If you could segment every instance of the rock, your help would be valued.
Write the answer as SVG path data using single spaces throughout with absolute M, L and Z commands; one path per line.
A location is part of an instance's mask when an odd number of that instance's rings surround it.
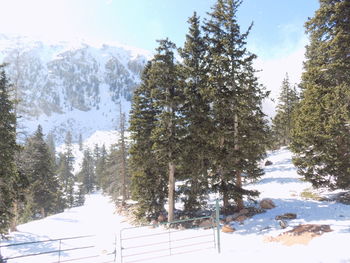
M 275 219 L 278 220 L 285 220 L 296 219 L 297 217 L 297 215 L 293 213 L 284 213 L 286 214 L 276 216 Z
M 245 209 L 241 209 L 239 212 L 239 215 L 246 215 L 250 213 L 250 212 L 247 208 L 243 208 Z
M 164 214 L 160 214 L 158 217 L 158 221 L 159 223 L 166 222 L 166 218 Z
M 272 161 L 268 160 L 267 161 L 266 159 L 265 166 L 269 166 L 273 164 Z
M 237 215 L 233 214 L 235 215 L 230 215 L 226 217 L 225 222 L 228 223 L 232 222 L 238 215 Z
M 235 221 L 242 223 L 247 219 L 248 219 L 248 217 L 244 215 L 242 215 L 238 216 L 236 219 L 235 217 Z
M 235 231 L 235 229 L 229 225 L 227 224 L 223 226 L 221 230 L 222 232 L 227 233 L 231 233 Z
M 203 221 L 199 224 L 200 229 L 201 228 L 208 229 L 212 228 L 214 224 L 213 224 L 212 220 L 208 219 L 207 219 Z
M 264 199 L 260 201 L 260 207 L 263 209 L 271 209 L 276 207 L 276 206 L 272 200 L 270 199 Z
M 334 199 L 338 202 L 348 205 L 350 205 L 350 191 L 346 192 L 345 192 L 338 195 L 338 196 Z
M 284 229 L 288 227 L 288 223 L 284 220 L 279 220 L 279 225 L 280 225 L 282 229 Z

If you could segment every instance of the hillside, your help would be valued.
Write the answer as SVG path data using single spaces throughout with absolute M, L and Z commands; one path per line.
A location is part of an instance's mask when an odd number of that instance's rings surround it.
M 347 244 L 350 234 L 349 228 L 350 224 L 350 206 L 330 201 L 317 201 L 310 199 L 305 199 L 301 196 L 306 189 L 310 189 L 310 185 L 300 180 L 291 161 L 291 154 L 286 148 L 269 154 L 268 159 L 274 164 L 265 168 L 266 174 L 257 183 L 248 186 L 253 189 L 258 189 L 261 193 L 260 198 L 271 198 L 276 205 L 275 208 L 249 218 L 242 223 L 232 222 L 231 225 L 237 230 L 231 234 L 221 233 L 222 254 L 218 254 L 212 249 L 190 254 L 174 256 L 170 258 L 154 259 L 147 262 L 189 262 L 198 261 L 203 263 L 240 261 L 241 262 L 297 262 L 301 263 L 312 262 L 350 262 L 350 257 Z M 96 235 L 93 240 L 97 253 L 101 253 L 101 261 L 94 258 L 94 262 L 102 262 L 109 252 L 113 251 L 115 234 L 119 236 L 119 230 L 129 225 L 122 216 L 114 214 L 115 208 L 108 198 L 97 193 L 88 197 L 84 206 L 66 210 L 64 213 L 48 217 L 44 219 L 25 224 L 18 227 L 18 232 L 12 233 L 12 239 L 4 243 L 22 242 L 52 238 L 92 234 Z M 295 244 L 288 246 L 280 242 L 271 241 L 271 237 L 275 237 L 301 224 L 328 224 L 333 231 L 311 239 L 305 244 Z M 16 250 L 2 249 L 2 254 L 8 256 L 42 251 L 55 245 L 51 245 L 33 247 L 27 246 Z M 288 220 L 288 226 L 285 230 L 281 228 L 275 217 L 286 213 L 296 213 L 297 219 Z M 336 193 L 317 191 L 318 195 L 329 198 Z M 156 233 L 167 230 L 146 228 L 149 233 Z M 9 262 L 29 262 L 23 259 Z M 136 235 L 140 235 L 140 230 L 136 230 Z M 65 258 L 69 257 L 70 253 L 66 252 Z M 80 256 L 84 256 L 86 252 L 81 252 Z M 197 230 L 201 231 L 212 231 L 208 230 Z
M 135 89 L 140 82 L 140 76 L 149 55 L 146 51 L 115 45 L 105 45 L 97 46 L 83 42 L 72 43 L 64 42 L 54 42 L 50 43 L 23 37 L 11 37 L 0 34 L 0 63 L 8 63 L 6 70 L 10 79 L 17 91 L 19 121 L 19 129 L 21 133 L 31 134 L 39 124 L 43 126 L 45 135 L 52 131 L 58 142 L 62 142 L 65 134 L 68 130 L 73 134 L 73 138 L 76 142 L 81 133 L 84 140 L 98 130 L 115 130 L 118 124 L 119 108 L 121 103 L 123 112 L 129 113 L 132 95 Z

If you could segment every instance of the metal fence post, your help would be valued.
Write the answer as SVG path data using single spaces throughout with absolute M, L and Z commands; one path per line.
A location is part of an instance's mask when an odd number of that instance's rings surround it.
M 220 227 L 219 210 L 219 201 L 220 200 L 216 199 L 216 219 L 217 235 L 217 241 L 218 249 L 218 253 L 221 253 L 220 238 Z
M 171 255 L 171 231 L 170 233 L 171 228 L 170 227 L 170 223 L 169 225 L 168 232 L 169 238 L 168 236 L 169 248 L 169 255 Z
M 59 244 L 58 257 L 58 263 L 60 263 L 61 251 L 61 240 L 59 240 Z
M 117 253 L 117 235 L 115 232 L 115 241 L 114 256 L 114 262 L 118 262 L 116 261 Z

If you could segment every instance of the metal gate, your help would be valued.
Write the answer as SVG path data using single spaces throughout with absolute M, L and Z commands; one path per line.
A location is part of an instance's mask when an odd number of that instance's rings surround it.
M 164 257 L 183 254 L 208 249 L 217 249 L 220 254 L 219 210 L 217 201 L 215 218 L 210 216 L 174 221 L 157 225 L 148 225 L 136 227 L 125 228 L 120 231 L 120 263 L 131 263 L 144 261 L 148 261 Z
M 103 256 L 103 263 L 112 262 L 116 262 L 116 250 L 107 252 L 103 255 L 96 250 L 96 245 L 94 239 L 95 235 L 89 235 L 87 236 L 80 236 L 55 239 L 51 239 L 40 241 L 25 242 L 0 245 L 0 249 L 9 248 L 19 248 L 17 249 L 25 248 L 29 251 L 34 251 L 39 248 L 40 252 L 17 254 L 10 256 L 2 256 L 0 250 L 0 262 L 4 262 L 8 263 L 15 262 L 47 262 L 57 263 L 70 262 L 101 262 Z M 33 260 L 29 260 L 30 257 Z M 67 254 L 69 252 L 69 257 Z M 115 249 L 116 245 L 114 245 Z

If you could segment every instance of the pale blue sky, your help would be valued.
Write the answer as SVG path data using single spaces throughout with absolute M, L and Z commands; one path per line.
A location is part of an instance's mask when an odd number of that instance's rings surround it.
M 101 43 L 110 42 L 118 42 L 125 45 L 147 50 L 152 52 L 157 46 L 156 40 L 168 37 L 179 46 L 183 45 L 188 28 L 187 19 L 196 11 L 203 19 L 217 0 L 0 0 L 0 33 L 27 35 L 51 40 L 84 39 L 89 42 Z M 318 0 L 244 0 L 238 12 L 238 21 L 241 26 L 242 32 L 246 30 L 251 22 L 255 23 L 248 40 L 248 48 L 259 56 L 255 66 L 262 71 L 259 76 L 262 82 L 272 93 L 273 99 L 278 96 L 279 88 L 286 72 L 290 75 L 291 82 L 299 82 L 304 58 L 305 46 L 307 42 L 303 26 L 308 17 L 312 17 L 319 6 Z M 267 111 L 273 115 L 273 105 L 269 105 Z
M 216 0 L 0 0 L 1 13 L 0 20 L 0 33 L 15 33 L 39 36 L 54 39 L 65 39 L 75 37 L 102 42 L 109 41 L 116 41 L 128 45 L 153 51 L 156 46 L 156 39 L 168 37 L 178 45 L 182 45 L 188 28 L 187 19 L 195 10 L 203 18 L 213 5 Z M 243 31 L 247 28 L 250 23 L 254 20 L 254 26 L 249 38 L 249 45 L 265 57 L 275 56 L 273 50 L 285 45 L 285 48 L 293 49 L 298 43 L 304 32 L 303 25 L 307 18 L 313 15 L 318 6 L 318 0 L 245 0 L 239 10 L 238 19 Z

